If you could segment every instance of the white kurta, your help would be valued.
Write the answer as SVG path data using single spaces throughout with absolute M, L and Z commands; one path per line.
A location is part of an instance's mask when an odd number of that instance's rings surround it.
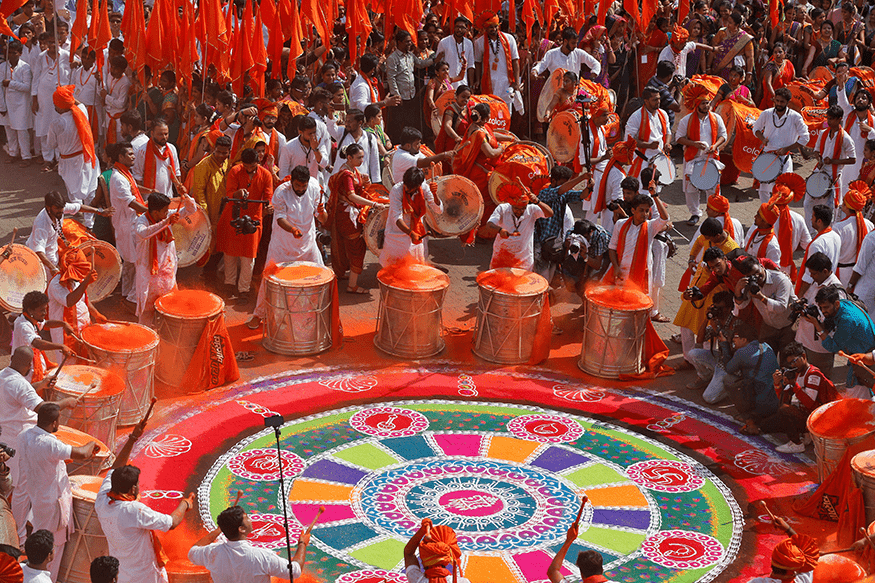
M 865 304 L 870 317 L 875 317 L 875 232 L 870 232 L 863 241 L 858 260 L 854 266 L 853 271 L 861 275 L 855 287 L 855 293 Z
M 791 254 L 797 250 L 804 250 L 812 240 L 811 234 L 802 216 L 794 210 L 790 210 L 790 214 L 792 222 Z M 778 241 L 781 228 L 781 221 L 779 220 L 773 226 L 775 236 L 774 241 Z M 789 266 L 785 267 L 781 265 L 781 269 L 789 276 Z
M 841 236 L 833 230 L 828 232 L 817 234 L 812 240 L 807 247 L 806 253 L 809 258 L 816 253 L 824 253 L 830 260 L 835 271 L 839 259 L 841 247 Z M 798 267 L 802 273 L 802 280 L 810 285 L 813 281 L 808 270 L 803 264 Z
M 648 160 L 655 155 L 663 151 L 671 136 L 671 131 L 670 122 L 666 113 L 658 109 L 651 114 L 645 107 L 641 107 L 630 116 L 627 122 L 624 138 L 627 139 L 631 136 L 637 139 L 641 139 L 639 135 L 642 123 L 642 115 L 647 115 L 650 123 L 650 133 L 649 142 L 658 141 L 659 147 L 645 150 L 644 154 Z M 662 116 L 665 116 L 666 125 L 663 127 Z M 647 162 L 645 162 L 642 168 L 647 167 Z
M 461 73 L 462 57 L 466 60 L 468 69 L 474 68 L 474 53 L 472 41 L 464 36 L 461 43 L 457 42 L 453 34 L 441 39 L 438 44 L 436 53 L 443 55 L 442 60 L 448 64 L 450 78 L 455 78 Z M 454 90 L 461 84 L 467 84 L 467 80 L 463 80 L 452 83 Z
M 534 65 L 533 72 L 537 75 L 543 75 L 544 71 L 548 71 L 552 74 L 556 69 L 563 69 L 574 73 L 579 76 L 581 72 L 581 68 L 584 64 L 593 76 L 598 75 L 601 71 L 601 64 L 598 60 L 583 49 L 575 48 L 566 55 L 561 46 L 547 51 L 543 59 Z
M 659 217 L 645 221 L 640 225 L 631 224 L 626 231 L 623 252 L 622 256 L 618 257 L 621 272 L 623 277 L 628 277 L 636 251 L 640 230 L 645 223 L 648 229 L 647 234 L 648 240 L 646 257 L 647 269 L 650 279 L 648 285 L 652 287 L 652 281 L 654 273 L 653 266 L 653 255 L 652 250 L 654 237 L 662 231 L 669 224 L 668 220 Z M 624 224 L 632 219 L 617 220 L 608 248 L 617 252 L 619 247 L 621 230 Z M 649 294 L 649 289 L 643 291 Z
M 394 153 L 391 158 L 392 168 L 392 176 L 395 184 L 402 183 L 404 175 L 408 169 L 417 165 L 419 160 L 425 157 L 424 153 L 420 152 L 414 155 L 399 147 Z
M 32 129 L 34 121 L 32 109 L 32 99 L 31 95 L 33 75 L 30 65 L 21 58 L 18 64 L 12 71 L 11 76 L 8 63 L 0 63 L 0 80 L 10 79 L 9 87 L 5 88 L 0 87 L 0 110 L 6 110 L 8 115 L 0 117 L 4 119 L 3 124 L 17 131 Z
M 124 262 L 135 263 L 137 258 L 136 247 L 133 236 L 133 225 L 138 215 L 129 205 L 136 200 L 131 190 L 130 181 L 119 172 L 113 169 L 109 183 L 109 191 L 111 204 L 114 209 L 114 213 L 111 218 L 116 236 L 116 247 Z
M 177 178 L 181 178 L 181 168 L 176 148 L 172 143 L 167 142 L 161 151 L 166 152 L 168 148 L 171 154 L 165 160 L 161 160 L 155 157 L 155 175 L 154 190 L 164 194 L 171 198 L 174 196 L 173 191 L 173 183 L 171 177 L 174 173 Z M 139 184 L 143 184 L 145 163 L 147 155 L 156 156 L 150 153 L 147 140 L 141 147 L 135 149 L 135 161 L 132 169 L 132 173 L 135 179 Z
M 223 540 L 204 546 L 193 546 L 188 553 L 189 560 L 194 564 L 204 566 L 210 571 L 213 583 L 270 583 L 272 576 L 286 581 L 289 575 L 288 562 L 272 551 L 253 546 L 248 540 L 227 541 Z M 296 580 L 301 574 L 301 566 L 292 560 L 292 577 Z
M 741 221 L 733 217 L 730 217 L 734 228 L 734 236 L 733 238 L 740 247 L 742 246 L 745 240 L 745 233 Z M 690 239 L 690 245 L 691 247 L 701 234 L 701 225 L 700 225 L 694 235 Z M 715 218 L 725 228 L 725 220 L 722 215 Z
M 864 219 L 867 229 L 866 233 L 858 240 L 856 216 L 852 215 L 833 225 L 833 230 L 837 232 L 841 239 L 841 248 L 838 263 L 833 265 L 833 271 L 836 272 L 843 286 L 847 286 L 850 280 L 857 257 L 858 246 L 862 241 L 875 227 L 871 221 Z
M 182 209 L 171 212 L 165 220 L 151 225 L 146 212 L 134 221 L 133 228 L 136 245 L 136 281 L 137 315 L 141 315 L 152 305 L 157 298 L 176 288 L 177 256 L 175 241 L 166 242 L 157 241 L 157 260 L 158 266 L 157 273 L 151 274 L 152 263 L 150 253 L 151 239 L 155 237 L 162 231 L 170 228 L 169 217 L 177 212 L 184 217 L 196 212 L 197 206 L 193 199 L 184 196 Z
M 48 144 L 50 149 L 56 149 L 59 153 L 58 171 L 66 186 L 70 200 L 75 203 L 89 204 L 93 200 L 97 187 L 98 177 L 100 173 L 100 166 L 97 160 L 86 163 L 83 151 L 83 146 L 76 128 L 72 112 L 68 111 L 56 117 L 52 122 L 48 130 Z M 83 216 L 83 223 L 89 227 L 93 224 L 93 215 L 89 214 L 87 218 Z M 87 117 L 87 111 L 84 105 L 77 106 Z
M 313 149 L 305 147 L 300 141 L 300 137 L 296 137 L 288 142 L 280 151 L 278 163 L 279 175 L 283 177 L 290 175 L 292 169 L 299 165 L 307 167 L 311 177 L 318 177 L 320 170 L 328 166 L 329 158 L 329 152 L 325 150 L 322 144 L 317 145 L 316 147 L 321 155 L 321 161 L 317 162 L 315 152 Z
M 621 186 L 622 180 L 626 178 L 626 173 L 621 169 L 617 167 L 613 167 L 609 175 L 605 178 L 604 173 L 600 171 L 594 172 L 595 178 L 594 189 L 589 201 L 583 201 L 583 208 L 586 213 L 586 218 L 594 223 L 599 223 L 610 235 L 614 227 L 613 216 L 613 212 L 606 209 L 597 214 L 593 211 L 601 186 L 601 181 L 607 179 L 604 204 L 607 205 L 609 202 L 622 199 L 623 195 Z
M 84 105 L 92 107 L 97 107 L 100 103 L 98 90 L 99 86 L 98 81 L 99 75 L 96 64 L 90 70 L 86 70 L 81 66 L 74 70 L 72 76 L 75 87 L 74 92 L 75 99 Z
M 801 115 L 797 112 L 788 108 L 783 116 L 778 116 L 773 108 L 762 111 L 753 126 L 754 133 L 761 131 L 769 143 L 763 148 L 763 152 L 773 152 L 779 149 L 797 144 L 806 145 L 809 139 L 808 129 Z M 762 183 L 758 190 L 760 201 L 764 203 L 770 198 L 773 183 Z M 788 154 L 782 160 L 783 164 L 781 172 L 793 172 L 792 157 Z
M 49 305 L 48 320 L 64 321 L 64 309 L 66 308 L 67 296 L 79 287 L 79 283 L 74 283 L 65 287 L 60 281 L 60 273 L 49 282 L 47 293 L 49 297 Z M 85 294 L 76 304 L 76 314 L 78 329 L 81 330 L 91 323 L 90 313 L 85 298 Z M 52 341 L 59 344 L 63 344 L 63 328 L 58 327 L 50 330 Z
M 841 193 L 846 192 L 849 184 L 853 181 L 858 179 L 860 169 L 864 159 L 864 150 L 865 142 L 869 139 L 875 137 L 871 132 L 864 133 L 860 126 L 860 121 L 855 112 L 855 108 L 848 100 L 846 92 L 842 91 L 837 91 L 837 99 L 839 106 L 843 109 L 845 116 L 842 122 L 842 127 L 849 134 L 853 141 L 856 154 L 855 164 L 846 166 L 842 174 L 841 187 Z M 871 123 L 869 121 L 869 116 L 864 116 L 862 123 L 866 123 L 875 129 L 875 116 L 870 115 L 873 119 Z M 854 118 L 849 127 L 849 121 L 852 116 Z
M 168 579 L 164 568 L 159 568 L 156 562 L 150 531 L 155 530 L 168 533 L 172 525 L 172 516 L 155 511 L 138 501 L 110 501 L 108 494 L 111 488 L 112 469 L 102 483 L 95 503 L 95 509 L 109 548 L 109 555 L 117 558 L 120 564 L 118 578 L 118 583 L 166 583 Z
M 597 135 L 597 148 L 596 145 L 596 138 L 590 135 L 590 143 L 592 150 L 590 156 L 593 160 L 604 155 L 608 146 L 606 137 L 602 126 L 596 127 Z M 608 159 L 604 159 L 593 165 L 593 172 L 603 172 L 608 162 Z M 578 159 L 581 167 L 585 167 L 585 160 L 582 142 L 583 135 L 582 133 L 578 151 L 579 152 Z
M 751 226 L 745 239 L 744 248 L 751 256 L 758 257 L 759 248 L 763 240 L 764 236 L 757 233 L 757 226 Z M 773 235 L 767 246 L 765 257 L 773 261 L 775 264 L 780 265 L 780 258 L 781 252 L 776 233 Z
M 37 253 L 42 252 L 53 264 L 58 265 L 58 239 L 61 235 L 44 207 L 38 214 L 34 221 L 32 231 L 26 242 L 26 246 Z M 62 214 L 69 215 L 77 214 L 82 206 L 78 203 L 66 203 Z
M 697 141 L 704 142 L 710 146 L 715 144 L 718 139 L 727 137 L 725 123 L 720 115 L 714 114 L 717 128 L 717 136 L 712 136 L 710 119 L 707 115 L 703 118 L 699 118 L 698 114 L 694 112 L 682 118 L 678 124 L 677 133 L 677 138 L 686 137 L 690 140 L 689 133 L 691 120 L 695 117 L 699 123 L 699 137 Z M 698 159 L 708 156 L 700 151 L 696 158 L 688 162 L 685 161 L 683 169 L 684 181 L 688 182 L 693 163 Z
M 341 134 L 342 141 L 338 143 L 338 156 L 335 162 L 331 175 L 337 174 L 344 165 L 345 159 L 340 157 L 339 152 L 350 145 L 355 143 L 362 147 L 364 151 L 364 159 L 359 170 L 367 174 L 372 184 L 382 184 L 382 178 L 380 168 L 380 161 L 378 145 L 375 136 L 369 132 L 362 131 L 361 136 L 356 140 L 349 132 L 345 135 Z
M 846 173 L 851 171 L 852 166 L 830 164 L 823 166 L 822 170 L 828 173 L 834 180 L 833 187 L 822 197 L 815 199 L 806 193 L 804 200 L 804 217 L 807 225 L 812 226 L 812 208 L 818 204 L 824 204 L 835 208 L 835 190 L 841 187 L 844 183 L 843 178 Z M 840 129 L 831 136 L 828 132 L 821 150 L 822 134 L 818 137 L 815 143 L 815 147 L 824 158 L 835 158 L 835 147 L 840 135 L 842 136 L 839 159 L 857 158 L 857 154 L 853 139 L 844 130 Z M 840 190 L 841 196 L 846 190 Z M 862 157 L 862 150 L 860 150 L 859 156 Z M 856 180 L 856 173 L 852 176 Z
M 20 436 L 21 458 L 21 472 L 27 476 L 27 493 L 32 506 L 34 530 L 45 529 L 57 533 L 72 527 L 72 492 L 67 472 L 65 460 L 71 459 L 72 446 L 62 442 L 52 434 L 37 426 L 33 426 L 24 431 Z M 55 547 L 64 542 L 55 540 Z
M 512 206 L 508 203 L 498 204 L 489 219 L 489 223 L 506 230 L 511 236 L 505 239 L 498 235 L 494 238 L 492 258 L 490 264 L 490 270 L 499 267 L 516 267 L 530 271 L 534 268 L 534 261 L 533 245 L 535 224 L 536 220 L 545 216 L 540 206 L 531 204 L 527 205 L 522 215 L 518 217 L 514 214 Z M 501 261 L 502 252 L 511 254 L 515 260 L 515 265 L 507 265 L 505 261 Z
M 126 110 L 128 101 L 128 95 L 130 87 L 130 81 L 126 75 L 122 75 L 120 78 L 116 79 L 107 73 L 105 87 L 107 94 L 104 100 L 104 110 L 106 119 L 102 126 L 108 129 L 110 123 L 115 124 L 117 135 L 120 140 L 121 132 L 121 128 L 119 119 L 122 113 Z M 107 72 L 110 68 L 106 67 Z
M 479 36 L 472 42 L 475 62 L 483 62 L 483 67 L 490 67 L 491 93 L 506 102 L 512 114 L 514 109 L 511 97 L 508 92 L 511 85 L 508 76 L 508 66 L 513 64 L 508 63 L 503 44 L 498 40 L 492 42 L 493 46 L 499 42 L 497 51 L 492 48 L 488 48 L 488 55 L 484 55 L 486 46 L 485 36 Z M 519 59 L 518 47 L 515 39 L 512 35 L 499 31 L 499 34 L 504 36 L 508 43 L 511 61 Z
M 427 237 L 414 245 L 409 235 L 401 231 L 396 222 L 400 219 L 409 227 L 412 221 L 412 215 L 403 211 L 402 199 L 403 193 L 403 183 L 398 183 L 391 190 L 389 196 L 389 205 L 386 228 L 384 234 L 384 245 L 379 258 L 381 266 L 386 267 L 403 259 L 410 255 L 415 261 L 424 262 L 427 258 L 428 253 L 427 242 Z M 427 205 L 434 213 L 439 214 L 443 212 L 443 208 L 439 198 L 436 203 L 430 189 L 420 186 L 420 196 L 424 196 Z
M 36 115 L 34 127 L 35 135 L 39 137 L 46 136 L 52 121 L 58 116 L 53 104 L 53 95 L 59 83 L 58 76 L 59 62 L 61 71 L 60 84 L 65 86 L 70 80 L 69 53 L 62 49 L 57 51 L 58 56 L 54 61 L 49 57 L 47 51 L 43 51 L 36 60 L 33 66 L 33 81 L 30 95 L 37 97 L 39 109 Z
M 659 54 L 657 62 L 668 61 L 675 65 L 675 75 L 683 77 L 687 77 L 686 65 L 689 53 L 696 49 L 696 43 L 687 41 L 684 45 L 680 52 L 675 52 L 671 45 L 666 45 Z M 693 74 L 697 73 L 694 70 Z

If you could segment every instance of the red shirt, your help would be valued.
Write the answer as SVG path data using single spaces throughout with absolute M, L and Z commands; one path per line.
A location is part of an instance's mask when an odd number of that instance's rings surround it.
M 791 387 L 785 387 L 783 396 L 795 396 L 801 406 L 810 413 L 820 406 L 832 401 L 836 396 L 836 391 L 833 383 L 815 366 L 809 365 L 808 369 L 797 377 L 796 383 Z

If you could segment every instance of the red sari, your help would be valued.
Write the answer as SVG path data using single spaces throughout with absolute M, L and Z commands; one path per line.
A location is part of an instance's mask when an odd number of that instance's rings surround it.
M 775 90 L 785 86 L 794 80 L 795 76 L 795 70 L 791 62 L 785 58 L 783 66 L 780 70 L 773 60 L 770 60 L 765 66 L 763 73 L 764 78 L 768 70 L 771 70 L 773 74 L 771 81 L 772 88 Z M 762 86 L 763 92 L 763 96 L 759 105 L 759 109 L 764 110 L 774 106 L 773 97 L 768 93 L 766 80 L 763 78 Z
M 489 176 L 498 159 L 487 157 L 483 152 L 481 147 L 484 142 L 488 143 L 492 148 L 496 148 L 500 145 L 493 132 L 487 125 L 473 130 L 466 141 L 459 147 L 453 159 L 452 169 L 454 174 L 460 175 L 469 179 L 477 185 L 484 203 L 484 212 L 480 222 L 481 227 L 487 223 L 496 206 L 489 194 L 488 185 Z
M 347 198 L 351 193 L 367 198 L 365 177 L 357 169 L 352 170 L 344 166 L 338 173 L 331 177 L 328 184 L 330 193 L 327 212 L 332 227 L 331 250 L 332 269 L 338 276 L 350 271 L 361 274 L 367 247 L 363 236 L 364 224 L 371 207 L 361 207 Z
M 659 50 L 638 56 L 639 63 L 638 76 L 638 94 L 640 95 L 649 79 L 655 75 L 660 50 L 668 44 L 668 36 L 658 28 L 654 28 L 643 44 L 643 46 L 656 48 Z

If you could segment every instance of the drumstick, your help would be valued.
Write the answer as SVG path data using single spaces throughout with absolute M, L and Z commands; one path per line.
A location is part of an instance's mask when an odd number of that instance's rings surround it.
M 875 550 L 875 542 L 873 542 L 872 538 L 868 533 L 865 527 L 860 527 L 859 529 L 862 533 L 865 539 L 871 547 Z
M 589 498 L 585 495 L 583 495 L 580 506 L 576 518 L 574 522 L 575 525 L 579 524 L 585 505 Z
M 838 351 L 838 355 L 847 359 L 854 364 L 862 368 L 874 377 L 875 377 L 875 371 L 874 371 L 857 359 L 853 359 L 851 356 L 847 354 L 842 351 Z
M 760 502 L 762 506 L 769 516 L 773 522 L 777 521 L 775 516 L 768 507 L 765 501 L 761 500 Z
M 305 531 L 306 533 L 310 533 L 321 514 L 325 511 L 325 507 L 324 506 L 320 506 L 316 515 L 313 519 L 312 521 Z
M 238 506 L 239 504 L 239 502 L 242 496 L 242 491 L 238 490 L 236 496 L 234 504 L 231 506 Z
M 11 248 L 17 236 L 17 228 L 14 228 L 11 241 L 4 249 L 2 253 L 0 253 L 0 263 L 8 259 L 11 254 Z
M 152 397 L 148 410 L 143 418 L 140 423 L 144 428 L 146 423 L 151 415 L 154 406 L 157 401 L 157 397 Z
M 821 552 L 819 556 L 823 556 L 831 554 L 836 554 L 850 552 L 855 550 L 854 547 L 847 547 L 847 548 L 825 552 Z
M 57 379 L 62 369 L 68 358 L 68 355 L 65 354 L 61 362 L 56 370 L 52 375 L 54 379 Z
M 98 381 L 94 380 L 90 385 L 87 390 L 80 395 L 76 400 L 76 401 L 77 406 L 79 402 L 94 389 L 98 385 Z

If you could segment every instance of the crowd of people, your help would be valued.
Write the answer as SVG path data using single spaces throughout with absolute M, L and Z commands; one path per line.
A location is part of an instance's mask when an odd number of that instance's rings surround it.
M 522 2 L 511 15 L 486 10 L 466 16 L 441 0 L 425 7 L 414 36 L 407 29 L 386 30 L 383 14 L 370 14 L 374 26 L 357 54 L 342 7 L 328 45 L 306 33 L 300 57 L 271 63 L 263 80 L 254 69 L 232 83 L 210 68 L 185 78 L 172 69 L 134 71 L 128 40 L 121 37 L 121 2 L 107 14 L 112 38 L 101 51 L 81 42 L 70 51 L 75 2 L 59 9 L 49 0 L 29 0 L 9 17 L 0 57 L 0 124 L 5 128 L 7 163 L 25 167 L 39 159 L 43 171 L 59 173 L 67 192 L 48 192 L 27 242 L 46 268 L 49 287 L 28 293 L 14 325 L 12 365 L 0 373 L 0 424 L 4 441 L 22 453 L 5 461 L 16 493 L 8 507 L 19 533 L 5 544 L 26 549 L 25 581 L 54 580 L 70 523 L 70 489 L 62 460 L 93 455 L 94 444 L 65 448 L 45 436 L 57 430 L 60 410 L 76 406 L 74 401 L 43 402 L 49 350 L 71 355 L 82 328 L 107 319 L 87 298 L 97 274 L 62 221 L 73 215 L 90 235 L 114 244 L 122 260 L 121 297 L 142 324 L 152 325 L 155 299 L 176 287 L 177 250 L 170 226 L 198 212 L 207 216 L 214 244 L 202 261 L 202 278 L 218 293 L 247 307 L 252 330 L 261 327 L 266 308 L 260 280 L 266 268 L 289 260 L 329 264 L 347 294 L 369 294 L 359 278 L 368 259 L 363 227 L 370 213 L 388 213 L 378 262 L 429 261 L 428 239 L 435 236 L 425 216 L 449 213 L 429 176 L 460 174 L 477 186 L 485 209 L 480 223 L 461 236 L 459 245 L 492 244 L 490 268 L 515 267 L 535 272 L 583 297 L 591 281 L 633 287 L 652 298 L 651 320 L 676 325 L 683 358 L 677 369 L 694 369 L 693 389 L 708 403 L 732 402 L 744 434 L 785 434 L 779 453 L 800 453 L 806 448 L 806 421 L 812 410 L 841 396 L 871 399 L 875 358 L 875 233 L 872 221 L 875 156 L 871 63 L 875 47 L 875 12 L 866 1 L 788 1 L 775 11 L 758 0 L 647 2 L 633 15 L 617 3 L 594 15 L 569 13 L 561 6 L 545 21 L 527 23 Z M 174 529 L 194 503 L 187 497 L 171 515 L 158 514 L 136 501 L 139 470 L 126 463 L 139 426 L 104 482 L 95 505 L 112 553 L 92 566 L 93 581 L 161 581 L 164 576 L 152 549 L 150 531 Z M 219 528 L 194 545 L 189 559 L 212 569 L 214 582 L 300 574 L 309 537 L 302 535 L 292 565 L 245 543 L 252 521 L 235 505 L 218 516 Z M 751 158 L 773 155 L 774 177 L 754 184 L 761 204 L 747 231 L 720 190 L 736 182 L 738 170 L 726 156 L 734 131 L 716 110 L 726 100 L 757 110 L 751 129 L 759 144 Z M 505 180 L 491 190 L 490 179 L 507 162 L 503 154 L 521 139 L 544 143 L 551 117 L 567 110 L 580 116 L 580 141 L 573 159 L 542 174 Z M 692 229 L 681 306 L 673 318 L 659 310 L 669 254 L 678 253 L 671 217 L 660 195 L 678 169 Z M 797 106 L 800 85 L 811 100 L 827 104 L 821 131 L 815 136 Z M 815 193 L 793 169 L 799 158 L 812 159 L 829 184 Z M 416 554 L 439 528 L 424 524 L 405 550 L 405 565 L 419 569 Z M 722 170 L 721 181 L 704 190 L 690 178 L 707 162 Z M 601 577 L 600 559 L 578 558 L 583 577 Z M 850 359 L 846 378 L 834 377 L 837 353 Z M 232 2 L 222 10 L 243 14 L 245 2 Z M 413 583 L 433 578 L 426 573 L 407 573 Z M 700 75 L 719 80 L 716 91 Z M 558 70 L 562 85 L 550 85 Z

